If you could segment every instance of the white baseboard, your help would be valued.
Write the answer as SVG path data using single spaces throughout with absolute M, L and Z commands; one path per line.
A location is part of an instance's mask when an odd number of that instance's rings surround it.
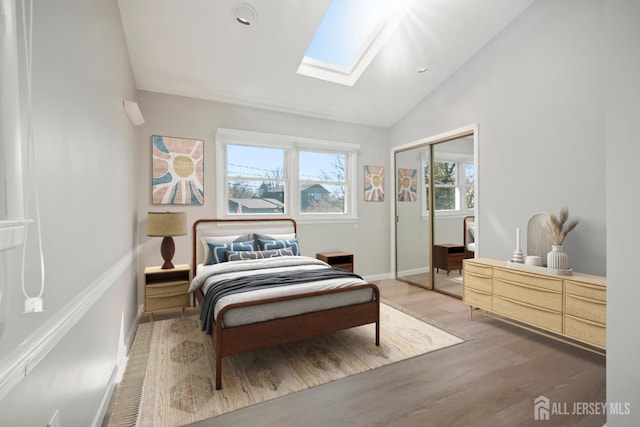
M 408 270 L 398 271 L 396 277 L 401 277 L 415 275 L 429 273 L 430 270 L 429 267 L 421 267 L 423 268 L 412 269 Z
M 389 279 L 393 278 L 392 274 L 390 273 L 382 273 L 384 274 L 380 274 L 363 276 L 363 279 L 368 282 Z

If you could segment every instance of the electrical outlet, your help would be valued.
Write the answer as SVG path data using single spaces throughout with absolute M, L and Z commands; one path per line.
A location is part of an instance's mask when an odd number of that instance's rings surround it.
M 47 427 L 60 427 L 59 413 L 59 409 L 57 410 L 56 410 L 51 419 L 47 425 Z

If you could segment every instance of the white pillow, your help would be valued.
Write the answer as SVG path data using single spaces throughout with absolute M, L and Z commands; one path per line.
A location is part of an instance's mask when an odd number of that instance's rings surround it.
M 260 239 L 265 240 L 288 240 L 296 238 L 296 234 L 294 233 L 280 234 L 263 234 L 255 233 L 254 235 L 256 240 Z
M 209 248 L 208 243 L 222 243 L 239 242 L 246 241 L 250 240 L 250 234 L 240 234 L 242 235 L 220 236 L 201 236 L 201 241 L 203 245 L 204 252 L 204 259 L 203 264 L 208 265 L 210 262 L 211 257 Z

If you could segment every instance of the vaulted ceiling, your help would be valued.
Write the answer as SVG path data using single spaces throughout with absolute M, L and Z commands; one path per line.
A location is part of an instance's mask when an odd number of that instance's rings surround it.
M 398 0 L 409 3 L 410 11 L 360 78 L 352 87 L 296 74 L 298 67 L 331 0 L 118 0 L 130 58 L 137 89 L 257 107 L 322 118 L 387 127 L 393 125 L 519 15 L 534 0 Z M 257 16 L 250 26 L 238 24 L 232 10 L 241 3 L 250 4 Z M 419 67 L 429 67 L 427 72 L 417 73 Z

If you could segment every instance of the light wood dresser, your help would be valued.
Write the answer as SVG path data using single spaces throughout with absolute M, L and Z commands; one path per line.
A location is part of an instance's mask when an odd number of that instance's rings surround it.
M 568 275 L 553 274 L 542 268 L 530 269 L 511 268 L 507 262 L 484 258 L 464 260 L 463 301 L 470 305 L 470 313 L 476 308 L 484 310 L 489 314 L 519 326 L 603 355 L 606 348 L 606 277 L 575 273 Z

